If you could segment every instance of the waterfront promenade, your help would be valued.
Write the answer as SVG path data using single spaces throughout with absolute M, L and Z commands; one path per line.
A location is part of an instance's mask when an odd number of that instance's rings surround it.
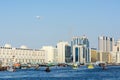
M 87 69 L 87 67 L 83 66 L 80 67 L 76 70 L 75 70 L 70 67 L 53 67 L 49 68 L 51 69 L 51 72 L 46 72 L 44 71 L 46 67 L 41 67 L 40 69 L 36 70 L 32 68 L 30 69 L 20 69 L 16 70 L 16 72 L 1 71 L 0 74 L 0 80 L 120 80 L 120 66 L 109 66 L 108 65 L 107 70 L 101 70 L 103 69 L 99 67 L 95 67 L 95 69 Z

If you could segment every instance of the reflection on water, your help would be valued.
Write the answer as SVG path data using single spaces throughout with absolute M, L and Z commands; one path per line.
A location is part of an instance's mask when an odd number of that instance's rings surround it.
M 97 67 L 94 69 L 88 69 L 84 66 L 79 67 L 77 70 L 75 70 L 70 67 L 53 67 L 49 68 L 51 69 L 51 72 L 47 72 L 43 71 L 45 70 L 45 67 L 42 67 L 38 70 L 32 69 L 28 69 L 16 70 L 16 72 L 12 72 L 2 71 L 0 73 L 0 80 L 120 80 L 120 66 L 108 66 L 108 69 L 106 70 L 102 70 L 101 68 Z

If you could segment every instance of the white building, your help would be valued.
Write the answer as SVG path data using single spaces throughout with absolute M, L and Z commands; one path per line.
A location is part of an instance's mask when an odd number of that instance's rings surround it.
M 84 63 L 83 52 L 83 46 L 79 45 L 74 45 L 73 48 L 73 60 L 74 64 L 75 62 Z
M 99 38 L 98 36 L 98 48 L 99 52 L 109 52 L 113 51 L 114 39 L 114 38 L 104 36 L 100 36 Z
M 69 57 L 71 56 L 71 52 L 69 43 L 67 42 L 66 42 L 61 41 L 57 43 L 58 57 L 59 55 L 58 60 L 59 63 L 64 63 L 68 61 L 69 61 Z
M 46 63 L 52 63 L 56 62 L 57 64 L 58 61 L 57 48 L 55 48 L 51 46 L 44 46 L 40 49 L 43 50 L 44 50 L 46 54 L 45 60 L 46 58 Z
M 120 63 L 120 41 L 119 39 L 113 47 L 113 50 L 112 55 L 113 63 Z
M 83 64 L 87 63 L 89 60 L 91 62 L 90 58 L 91 56 L 92 55 L 88 54 L 90 52 L 88 48 L 87 49 L 86 45 L 74 45 L 73 48 L 73 62 L 76 63 L 77 62 Z
M 91 62 L 91 57 L 90 48 L 88 47 L 90 47 L 88 38 L 84 35 L 85 36 L 77 37 L 73 37 L 71 43 L 72 50 L 71 48 L 73 56 L 73 62 L 87 63 Z
M 13 60 L 14 63 L 22 63 L 20 64 L 29 63 L 45 63 L 45 55 L 46 57 L 45 52 L 44 50 L 37 50 L 29 49 L 25 46 L 21 46 L 21 48 L 12 48 L 11 45 L 7 44 L 3 47 L 0 47 L 0 60 L 2 61 L 2 65 L 5 66 L 6 66 Z

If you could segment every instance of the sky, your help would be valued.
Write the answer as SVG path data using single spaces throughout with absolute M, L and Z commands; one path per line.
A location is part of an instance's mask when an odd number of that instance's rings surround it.
M 85 35 L 88 37 L 90 44 L 91 47 L 93 47 L 97 48 L 98 44 L 98 36 L 107 36 L 112 37 L 116 40 L 120 39 L 120 0 L 0 0 L 0 46 L 4 46 L 7 42 L 7 44 L 11 44 L 12 47 L 19 47 L 22 45 L 26 45 L 28 48 L 39 49 L 43 46 L 56 46 L 57 43 L 62 40 L 62 41 L 66 41 L 70 42 L 71 41 L 73 36 L 81 36 Z

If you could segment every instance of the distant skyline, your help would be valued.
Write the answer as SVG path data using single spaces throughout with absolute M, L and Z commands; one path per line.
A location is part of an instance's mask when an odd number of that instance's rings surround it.
M 4 46 L 6 43 L 11 44 L 12 47 L 20 47 L 21 45 L 25 45 L 29 48 L 33 48 L 38 49 L 45 45 L 49 45 L 56 46 L 57 42 L 61 40 L 66 41 L 71 41 L 73 36 L 81 36 L 86 35 L 88 38 L 90 42 L 90 46 L 93 47 L 98 47 L 98 36 L 107 36 L 115 38 L 115 40 L 120 39 L 120 9 L 120 0 L 1 0 L 0 3 L 0 46 Z

